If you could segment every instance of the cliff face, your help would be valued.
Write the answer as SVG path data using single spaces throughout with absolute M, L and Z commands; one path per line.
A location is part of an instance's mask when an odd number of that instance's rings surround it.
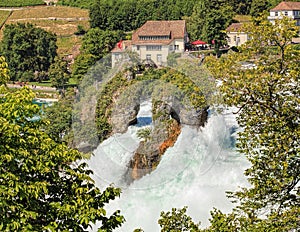
M 175 119 L 171 119 L 167 122 L 163 123 L 159 123 L 159 126 L 154 129 L 151 136 L 148 140 L 140 142 L 140 144 L 134 155 L 132 160 L 130 161 L 129 168 L 130 173 L 129 180 L 135 180 L 140 178 L 154 170 L 160 162 L 161 157 L 168 148 L 174 145 L 181 131 L 181 126 Z
M 129 182 L 140 178 L 149 173 L 156 168 L 160 161 L 162 156 L 167 149 L 174 145 L 181 131 L 181 126 L 184 125 L 199 127 L 204 125 L 207 119 L 207 106 L 206 100 L 200 89 L 193 81 L 183 74 L 174 70 L 166 68 L 164 69 L 151 70 L 140 75 L 129 75 L 126 72 L 120 73 L 107 82 L 103 88 L 97 103 L 96 114 L 96 120 L 99 139 L 100 143 L 114 133 L 123 133 L 127 131 L 129 125 L 135 124 L 140 107 L 140 103 L 145 99 L 151 98 L 152 102 L 152 116 L 153 128 L 146 140 L 141 141 L 138 148 L 128 166 L 128 171 L 126 176 Z
M 153 104 L 157 107 L 153 109 L 153 111 L 155 120 L 153 122 L 154 128 L 151 133 L 148 139 L 140 142 L 139 146 L 129 164 L 129 169 L 127 175 L 127 180 L 132 181 L 140 178 L 154 170 L 160 162 L 162 156 L 168 148 L 173 146 L 177 140 L 178 137 L 181 132 L 181 121 L 185 122 L 189 118 L 193 118 L 190 125 L 203 126 L 207 119 L 207 113 L 205 109 L 199 110 L 196 118 L 195 111 L 185 111 L 185 117 L 183 121 L 174 111 L 173 108 L 162 102 L 157 103 L 159 104 Z

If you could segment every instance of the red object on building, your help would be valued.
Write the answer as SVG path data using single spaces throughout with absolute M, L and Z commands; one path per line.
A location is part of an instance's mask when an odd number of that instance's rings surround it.
M 199 40 L 195 40 L 197 41 L 192 42 L 192 45 L 203 45 L 208 44 L 206 42 Z
M 121 40 L 117 43 L 117 47 L 120 49 L 122 49 L 122 45 L 123 41 Z

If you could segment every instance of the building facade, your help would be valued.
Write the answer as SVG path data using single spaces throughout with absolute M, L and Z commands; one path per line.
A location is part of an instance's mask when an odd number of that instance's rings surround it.
M 296 25 L 299 26 L 300 26 L 300 2 L 284 2 L 286 1 L 279 3 L 276 7 L 270 10 L 270 16 L 269 14 L 268 19 L 271 23 L 275 24 L 275 20 L 280 19 L 284 16 L 290 17 L 296 21 Z
M 232 47 L 235 46 L 239 46 L 247 42 L 250 38 L 246 32 L 245 31 L 244 33 L 242 28 L 243 24 L 241 23 L 232 23 L 226 30 L 227 36 L 228 46 Z
M 112 66 L 114 67 L 118 61 L 122 56 L 125 49 L 137 53 L 141 60 L 141 61 L 148 60 L 152 60 L 156 65 L 161 66 L 166 65 L 167 61 L 167 58 L 170 53 L 181 53 L 185 51 L 185 45 L 188 41 L 188 37 L 186 29 L 186 24 L 184 20 L 175 20 L 171 21 L 147 21 L 143 26 L 138 29 L 133 33 L 131 41 L 124 41 L 120 46 L 119 42 L 112 51 Z M 131 45 L 126 46 L 126 43 Z

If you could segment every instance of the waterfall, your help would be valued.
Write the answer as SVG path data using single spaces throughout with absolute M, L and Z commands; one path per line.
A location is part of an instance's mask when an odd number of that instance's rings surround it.
M 225 212 L 229 211 L 233 206 L 226 197 L 225 191 L 234 191 L 240 186 L 246 186 L 246 181 L 243 172 L 249 165 L 244 157 L 235 151 L 235 143 L 237 124 L 234 115 L 229 110 L 222 114 L 211 114 L 204 128 L 198 129 L 187 126 L 182 126 L 182 131 L 175 145 L 167 150 L 157 168 L 150 174 L 128 185 L 124 179 L 128 163 L 139 143 L 136 133 L 144 124 L 132 125 L 125 134 L 118 134 L 114 135 L 99 145 L 94 154 L 88 162 L 90 167 L 94 172 L 94 178 L 97 185 L 102 189 L 112 183 L 116 186 L 122 188 L 121 197 L 111 202 L 107 207 L 108 215 L 117 209 L 121 209 L 121 214 L 125 216 L 126 222 L 116 231 L 129 232 L 141 227 L 145 232 L 152 232 L 159 231 L 158 219 L 161 211 L 168 211 L 175 207 L 188 206 L 187 214 L 191 216 L 195 222 L 201 221 L 202 227 L 207 226 L 211 210 L 215 207 Z M 146 124 L 152 122 L 146 118 L 151 117 L 151 102 L 142 103 L 138 117 Z

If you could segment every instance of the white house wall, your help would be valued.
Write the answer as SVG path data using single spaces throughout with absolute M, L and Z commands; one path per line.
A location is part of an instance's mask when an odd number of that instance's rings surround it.
M 180 40 L 181 39 L 176 40 L 176 39 L 167 45 L 161 45 L 161 50 L 147 50 L 147 45 L 136 45 L 132 45 L 132 51 L 137 53 L 142 61 L 147 59 L 147 55 L 152 57 L 150 59 L 158 65 L 162 65 L 166 64 L 168 55 L 173 52 L 183 52 L 184 50 L 184 43 L 182 39 Z M 178 50 L 175 50 L 175 45 L 179 46 L 178 47 Z M 139 49 L 137 49 L 138 47 L 139 46 Z M 150 44 L 153 45 L 155 44 Z
M 275 23 L 275 20 L 280 19 L 284 18 L 283 17 L 283 16 L 287 16 L 291 18 L 296 20 L 296 25 L 299 26 L 300 26 L 300 11 L 297 11 L 291 10 L 289 11 L 276 11 L 278 12 L 272 11 L 270 12 L 270 16 L 268 16 L 268 20 L 273 24 Z
M 235 32 L 229 32 L 227 33 L 228 39 L 228 44 L 230 47 L 235 46 L 240 46 L 245 43 L 249 40 L 249 36 L 245 33 L 239 32 L 241 33 Z

